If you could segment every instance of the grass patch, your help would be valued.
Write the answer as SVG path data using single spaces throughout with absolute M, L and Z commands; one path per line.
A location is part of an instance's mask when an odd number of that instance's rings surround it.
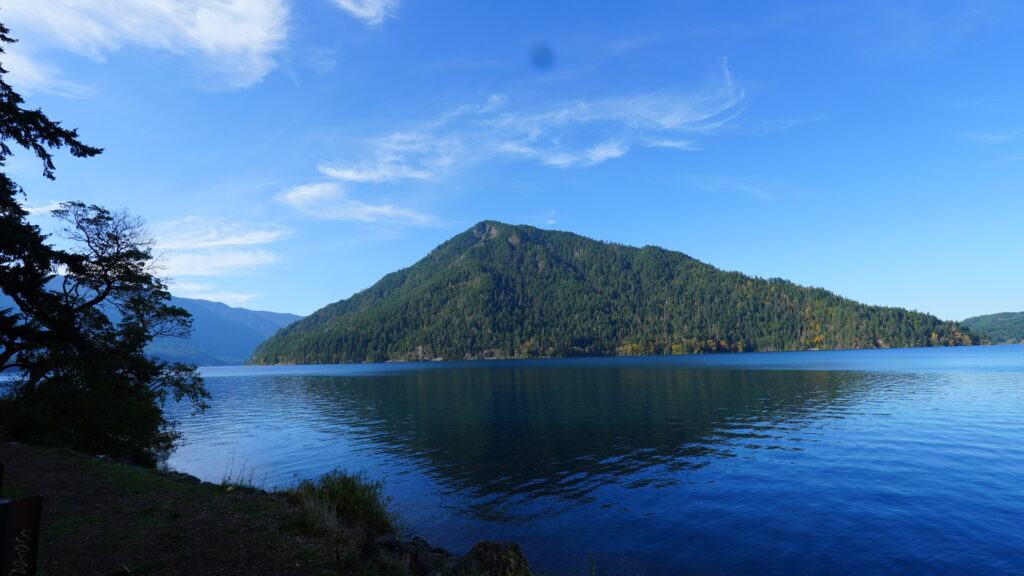
M 81 460 L 86 465 L 95 469 L 114 483 L 123 491 L 136 494 L 146 494 L 155 490 L 175 492 L 185 495 L 194 495 L 202 491 L 204 487 L 188 484 L 169 478 L 157 473 L 152 469 L 89 458 Z
M 284 561 L 280 573 L 319 574 L 333 565 L 335 540 L 309 537 L 297 501 L 286 502 L 285 495 L 212 484 L 198 484 L 188 478 L 158 470 L 139 468 L 64 450 L 0 443 L 0 460 L 6 463 L 3 497 L 40 493 L 44 496 L 43 544 L 52 553 L 41 555 L 41 571 L 56 576 L 63 574 L 106 574 L 122 564 L 129 566 L 133 574 L 261 574 L 262 569 Z M 257 479 L 246 465 L 244 476 Z M 241 472 L 228 479 L 234 482 Z
M 144 508 L 141 512 L 142 515 L 146 517 L 154 517 L 164 512 L 163 506 L 153 505 Z
M 222 477 L 220 485 L 231 490 L 239 489 L 247 491 L 264 491 L 264 487 L 266 482 L 266 473 L 260 478 L 254 468 L 248 467 L 246 462 L 243 462 L 237 473 L 234 469 L 234 458 L 233 454 L 227 465 L 226 470 Z
M 78 528 L 73 523 L 66 520 L 59 520 L 51 523 L 49 527 L 44 527 L 43 531 L 44 537 L 49 538 L 75 533 Z
M 308 527 L 318 533 L 337 534 L 344 523 L 350 527 L 359 527 L 376 534 L 397 533 L 399 526 L 398 519 L 389 506 L 391 500 L 383 495 L 383 482 L 367 480 L 363 472 L 353 474 L 337 469 L 325 474 L 315 481 L 304 480 L 291 492 L 300 504 Z
M 29 491 L 15 488 L 15 489 L 6 489 L 2 495 L 3 498 L 15 499 L 30 496 Z

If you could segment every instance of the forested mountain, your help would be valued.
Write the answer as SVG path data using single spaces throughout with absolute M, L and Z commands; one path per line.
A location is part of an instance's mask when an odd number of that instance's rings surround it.
M 200 365 L 222 365 L 243 364 L 261 342 L 282 328 L 302 317 L 291 314 L 249 310 L 207 300 L 172 297 L 171 304 L 183 308 L 193 315 L 193 330 L 189 339 L 159 337 L 147 348 L 147 352 L 165 360 L 178 361 Z
M 372 287 L 326 307 L 282 330 L 257 348 L 252 363 L 324 363 L 450 359 L 552 357 L 582 355 L 637 355 L 715 352 L 898 347 L 973 344 L 977 340 L 965 327 L 922 313 L 859 304 L 822 289 L 802 287 L 780 279 L 766 280 L 719 270 L 683 254 L 654 247 L 638 248 L 596 241 L 573 234 L 486 221 L 444 243 L 413 266 L 387 275 Z
M 974 317 L 965 320 L 961 323 L 974 332 L 986 335 L 994 342 L 1001 343 L 1024 343 L 1024 312 L 1006 312 Z

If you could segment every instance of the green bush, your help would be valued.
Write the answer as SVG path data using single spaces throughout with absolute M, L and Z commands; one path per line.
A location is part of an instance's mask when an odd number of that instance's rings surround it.
M 92 378 L 88 385 L 50 380 L 38 388 L 25 388 L 12 395 L 0 398 L 0 419 L 4 424 L 6 435 L 26 443 L 70 448 L 89 453 L 125 459 L 144 466 L 154 466 L 158 458 L 170 452 L 178 435 L 171 428 L 152 392 L 143 387 L 133 386 L 127 379 L 115 377 Z
M 307 521 L 314 530 L 329 532 L 337 531 L 339 522 L 354 527 L 360 527 L 375 534 L 394 533 L 398 530 L 398 517 L 389 509 L 390 498 L 383 496 L 383 482 L 367 480 L 363 472 L 353 474 L 337 469 L 325 474 L 315 481 L 304 480 L 293 491 L 303 508 Z

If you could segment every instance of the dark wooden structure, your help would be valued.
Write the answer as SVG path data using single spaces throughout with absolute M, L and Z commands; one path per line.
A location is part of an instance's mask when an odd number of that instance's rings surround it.
M 37 495 L 14 499 L 0 498 L 0 573 L 4 576 L 35 576 L 37 572 L 42 496 Z M 3 466 L 0 462 L 0 495 L 2 495 Z

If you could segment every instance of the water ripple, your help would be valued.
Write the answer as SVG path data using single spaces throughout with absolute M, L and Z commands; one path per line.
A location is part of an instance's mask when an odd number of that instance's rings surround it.
M 209 480 L 220 480 L 230 458 L 267 477 L 268 486 L 288 485 L 338 466 L 365 471 L 382 480 L 413 531 L 431 535 L 431 543 L 458 550 L 481 538 L 522 542 L 536 569 L 568 573 L 593 551 L 601 566 L 627 566 L 653 574 L 717 573 L 799 574 L 1012 573 L 1024 563 L 1024 347 L 995 347 L 961 351 L 874 351 L 847 353 L 755 355 L 717 359 L 653 359 L 405 366 L 239 368 L 210 371 L 208 382 L 215 395 L 212 410 L 198 418 L 177 414 L 185 440 L 170 464 Z

